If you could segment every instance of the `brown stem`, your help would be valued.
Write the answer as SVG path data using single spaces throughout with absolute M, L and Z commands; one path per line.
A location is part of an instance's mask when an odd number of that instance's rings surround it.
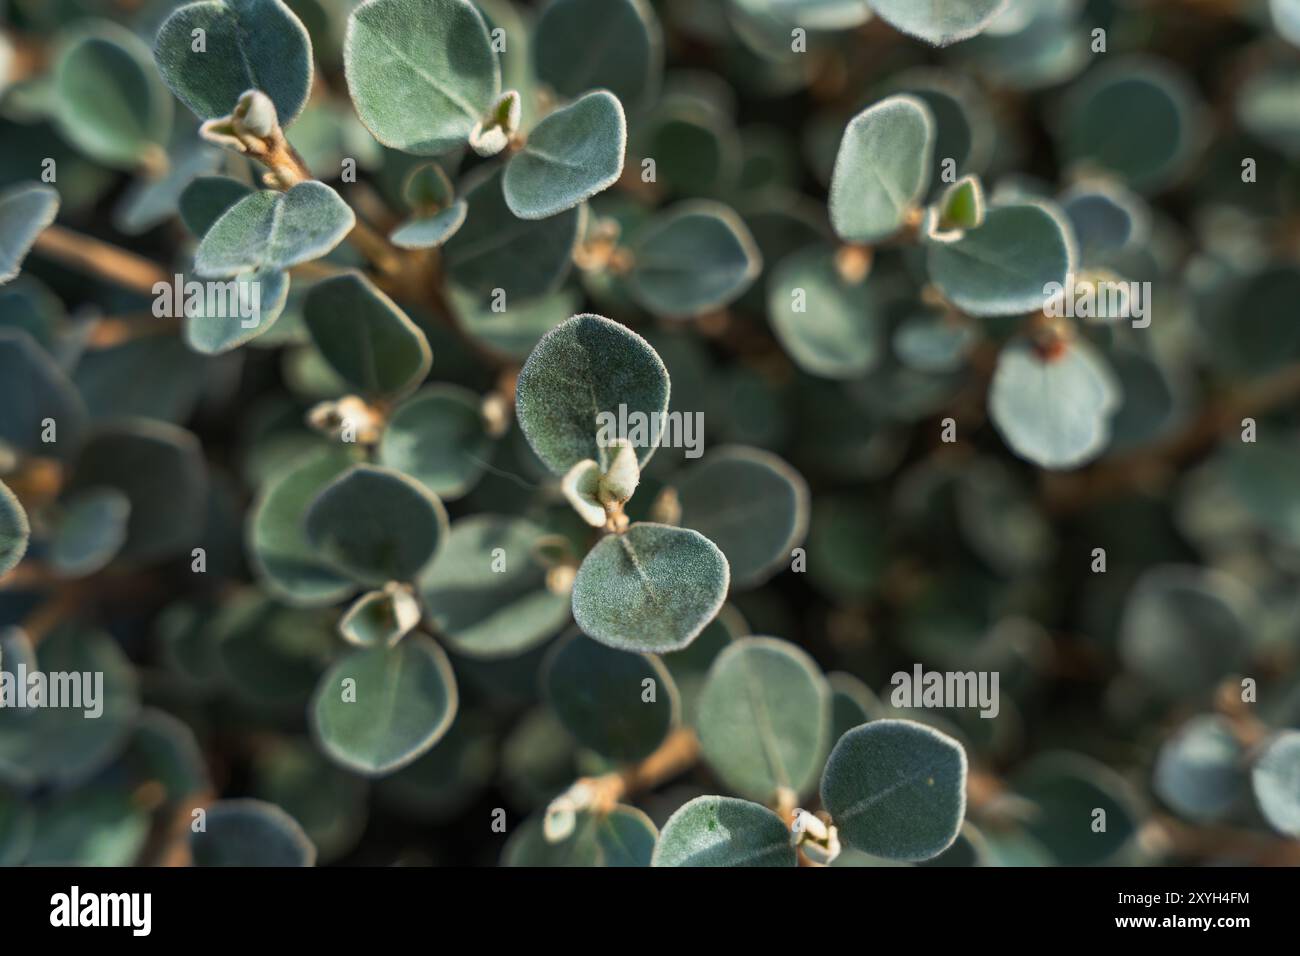
M 695 732 L 688 728 L 679 728 L 671 733 L 661 746 L 641 762 L 626 769 L 578 781 L 590 787 L 595 794 L 590 810 L 598 814 L 607 814 L 622 800 L 653 789 L 690 768 L 698 759 L 699 743 Z
M 142 294 L 153 295 L 157 283 L 170 283 L 173 279 L 156 263 L 107 243 L 52 224 L 38 236 L 34 245 L 35 251 L 59 262 Z

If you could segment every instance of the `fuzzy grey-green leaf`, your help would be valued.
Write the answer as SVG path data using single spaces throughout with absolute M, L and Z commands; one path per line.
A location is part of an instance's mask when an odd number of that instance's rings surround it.
M 864 852 L 890 859 L 917 861 L 935 857 L 955 841 L 965 815 L 967 761 L 965 751 L 957 741 L 925 725 L 905 720 L 884 719 L 867 723 L 844 734 L 827 759 L 821 786 L 822 801 L 845 843 Z
M 871 8 L 884 20 L 902 32 L 919 38 L 935 46 L 945 46 L 972 37 L 984 30 L 1006 9 L 1008 0 L 931 0 L 927 4 L 915 0 L 869 0 Z
M 796 853 L 786 827 L 777 815 L 764 806 L 744 800 L 720 796 L 702 796 L 689 801 L 677 810 L 663 826 L 650 865 L 657 867 L 792 867 L 797 865 Z
M 30 535 L 30 526 L 24 509 L 14 494 L 4 483 L 0 481 L 0 576 L 4 575 L 19 563 L 26 551 Z
M 746 637 L 729 644 L 714 661 L 698 703 L 696 723 L 705 760 L 730 790 L 768 805 L 783 788 L 804 796 L 814 787 L 828 744 L 831 716 L 829 687 L 815 662 L 797 646 L 774 638 Z
M 568 622 L 570 601 L 566 593 L 554 593 L 547 587 L 546 568 L 536 559 L 535 550 L 544 532 L 540 527 L 525 518 L 491 515 L 471 515 L 452 524 L 445 546 L 419 579 L 419 588 L 430 620 L 452 651 L 473 658 L 513 657 L 544 642 Z
M 650 423 L 661 421 L 668 408 L 670 385 L 667 371 L 656 352 L 643 338 L 617 322 L 590 313 L 572 317 L 540 339 L 518 376 L 515 411 L 522 430 L 539 458 L 557 475 L 564 475 L 575 463 L 587 459 L 595 460 L 605 472 L 612 461 L 613 450 L 600 442 L 627 437 L 637 448 L 638 462 L 643 466 L 653 455 L 656 445 L 648 432 L 641 436 L 615 434 L 621 410 L 625 406 L 625 420 L 633 422 L 633 415 Z M 574 388 L 576 382 L 586 383 L 583 388 Z M 615 426 L 602 430 L 605 423 Z
M 631 109 L 657 86 L 662 66 L 662 35 L 656 15 L 648 0 L 554 0 L 545 6 L 532 37 L 532 51 L 538 77 L 562 97 L 572 99 L 593 88 L 607 88 Z
M 441 502 L 433 493 L 413 479 L 391 469 L 368 465 L 356 465 L 338 476 L 317 495 L 308 508 L 303 520 L 307 540 L 329 564 L 359 581 L 373 586 L 392 581 L 412 581 L 434 556 L 447 531 L 447 517 Z
M 544 219 L 571 208 L 612 185 L 622 173 L 627 138 L 626 121 L 622 105 L 609 91 L 597 90 L 550 114 L 532 130 L 524 148 L 510 159 L 506 167 L 502 184 L 507 205 L 514 214 L 524 219 Z
M 717 613 L 727 595 L 730 576 L 726 558 L 714 544 L 695 531 L 656 524 L 636 522 L 623 534 L 605 536 L 589 553 L 579 569 L 573 587 L 573 609 L 575 620 L 585 634 L 607 645 L 624 650 L 658 653 L 681 649 L 689 644 Z
M 446 733 L 459 707 L 457 687 L 448 657 L 429 637 L 418 633 L 407 636 L 394 647 L 379 647 L 356 650 L 339 660 L 322 676 L 310 709 L 313 732 L 326 755 L 344 767 L 367 776 L 382 776 L 402 768 L 424 754 Z
M 311 40 L 304 26 L 282 0 L 204 0 L 177 8 L 161 26 L 154 44 L 154 57 L 165 84 L 203 121 L 229 114 L 245 90 L 260 89 L 273 101 L 280 124 L 286 127 L 299 115 L 307 101 L 313 77 Z M 203 45 L 198 49 L 195 31 L 202 31 Z
M 630 291 L 640 305 L 659 316 L 670 318 L 687 317 L 730 304 L 748 289 L 762 270 L 762 256 L 748 228 L 731 209 L 717 202 L 701 200 L 678 204 L 637 231 L 629 243 L 633 264 L 628 279 Z
M 946 297 L 963 311 L 976 316 L 999 316 L 1040 311 L 1051 298 L 1051 287 L 1063 287 L 1077 260 L 1071 233 L 1062 215 L 1053 207 L 1040 203 L 1021 203 L 988 209 L 983 225 L 953 243 L 930 245 L 927 260 L 929 275 Z
M 479 398 L 467 389 L 452 385 L 439 385 L 425 388 L 398 407 L 391 415 L 380 442 L 378 456 L 379 462 L 413 477 L 446 501 L 461 497 L 475 485 L 488 466 L 494 442 L 488 433 Z
M 325 279 L 312 286 L 303 303 L 303 318 L 317 348 L 333 370 L 353 387 L 368 395 L 390 397 L 402 394 L 418 386 L 432 366 L 433 355 L 425 335 L 411 320 L 403 310 L 361 273 L 349 272 Z
M 21 183 L 0 193 L 0 285 L 17 276 L 22 263 L 40 233 L 53 222 L 59 207 L 59 193 L 51 187 L 33 183 Z
M 368 0 L 351 13 L 344 45 L 344 61 L 349 92 L 361 120 L 381 144 L 419 155 L 438 155 L 465 143 L 473 127 L 489 113 L 500 91 L 500 68 L 481 13 L 467 0 Z
M 614 649 L 575 633 L 561 640 L 549 654 L 542 673 L 542 683 L 551 706 L 576 742 L 619 764 L 633 762 L 649 756 L 662 743 L 678 719 L 680 707 L 678 694 L 669 672 L 657 658 Z
M 928 185 L 934 138 L 934 119 L 928 107 L 917 97 L 901 93 L 887 98 L 856 115 L 845 129 L 836 159 L 830 187 L 829 204 L 832 226 L 842 241 L 870 244 L 895 234 L 921 199 Z
M 325 255 L 337 246 L 355 225 L 355 216 L 351 209 L 330 187 L 314 180 L 300 183 L 285 193 L 265 190 L 248 195 L 227 210 L 209 229 L 195 253 L 195 272 L 206 278 L 227 278 L 252 271 L 280 271 Z

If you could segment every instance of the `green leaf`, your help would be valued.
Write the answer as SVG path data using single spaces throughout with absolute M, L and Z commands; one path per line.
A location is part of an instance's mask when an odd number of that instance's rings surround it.
M 772 802 L 783 787 L 803 796 L 814 787 L 828 744 L 831 712 L 829 687 L 816 663 L 796 645 L 773 638 L 746 637 L 729 644 L 713 663 L 699 701 L 696 721 L 704 758 L 729 790 L 766 804 Z
M 427 162 L 416 166 L 407 174 L 402 187 L 403 199 L 412 210 L 425 212 L 444 209 L 452 204 L 455 198 L 455 191 L 452 183 L 441 165 L 436 162 Z
M 378 450 L 378 462 L 416 479 L 444 500 L 453 500 L 467 494 L 482 476 L 493 453 L 494 440 L 488 433 L 479 398 L 472 391 L 453 385 L 439 385 L 425 388 L 397 408 L 388 419 Z
M 1300 732 L 1289 730 L 1280 733 L 1267 744 L 1252 770 L 1252 783 L 1255 795 L 1263 815 L 1276 830 L 1291 837 L 1300 837 Z
M 125 867 L 135 865 L 149 835 L 151 817 L 140 807 L 125 779 L 109 777 L 54 796 L 38 805 L 31 846 L 24 865 L 45 866 Z
M 1000 316 L 1041 311 L 1051 298 L 1051 285 L 1064 286 L 1077 258 L 1068 224 L 1055 208 L 1042 203 L 1026 203 L 990 208 L 982 226 L 967 233 L 958 242 L 930 244 L 927 261 L 928 273 L 945 297 L 962 310 L 974 316 Z
M 298 867 L 315 866 L 316 849 L 300 825 L 280 807 L 259 800 L 239 799 L 219 801 L 205 808 L 204 829 L 191 829 L 189 840 L 193 864 L 199 866 L 263 867 Z
M 1013 341 L 1000 354 L 989 392 L 989 414 L 1003 439 L 1015 454 L 1046 469 L 1067 469 L 1077 467 L 1098 456 L 1110 441 L 1110 419 L 1121 403 L 1117 380 L 1094 348 L 1081 339 L 1065 344 L 1060 355 L 1045 354 L 1036 344 L 1022 340 Z
M 117 643 L 106 634 L 74 624 L 59 625 L 42 640 L 34 660 L 32 646 L 25 633 L 15 628 L 0 632 L 1 667 L 14 676 L 20 663 L 31 673 L 86 675 L 71 683 L 72 706 L 0 707 L 0 782 L 8 782 L 27 789 L 37 785 L 74 786 L 92 778 L 122 753 L 140 712 L 137 674 Z M 12 675 L 4 681 L 25 695 L 29 688 Z M 85 681 L 95 675 L 102 675 L 102 686 L 86 687 Z M 46 687 L 46 701 L 53 689 Z
M 655 867 L 792 867 L 798 864 L 788 829 L 778 816 L 766 807 L 744 800 L 719 796 L 700 796 L 686 803 L 673 814 L 664 825 L 655 848 L 651 865 Z
M 0 192 L 0 284 L 8 282 L 17 276 L 23 261 L 40 233 L 53 222 L 59 207 L 59 193 L 53 188 L 33 183 L 22 183 Z
M 103 164 L 128 169 L 148 160 L 155 164 L 166 159 L 164 148 L 171 133 L 172 99 L 157 78 L 147 45 L 130 31 L 110 21 L 96 20 L 79 27 L 60 47 L 54 70 L 58 123 L 63 134 L 79 149 Z
M 742 589 L 758 586 L 791 561 L 791 550 L 803 543 L 809 520 L 809 490 L 802 476 L 784 461 L 771 453 L 741 446 L 724 446 L 713 451 L 702 463 L 695 465 L 673 481 L 681 507 L 681 524 L 699 532 L 716 544 L 726 557 L 731 570 L 733 588 Z
M 604 473 L 612 462 L 613 453 L 607 445 L 617 438 L 626 438 L 637 448 L 639 464 L 644 466 L 656 449 L 658 434 L 650 435 L 651 424 L 662 421 L 668 407 L 670 386 L 666 368 L 655 351 L 643 338 L 617 322 L 590 313 L 572 317 L 541 339 L 518 375 L 515 414 L 534 452 L 557 475 L 564 475 L 575 463 L 588 459 L 596 461 Z M 613 434 L 625 405 L 623 418 L 630 426 L 628 435 Z M 646 421 L 645 434 L 635 434 L 634 424 L 639 418 Z M 601 428 L 612 420 L 615 428 Z
M 347 642 L 360 647 L 393 646 L 419 624 L 421 616 L 420 606 L 409 589 L 403 585 L 365 593 L 358 598 L 339 621 L 339 631 Z
M 303 303 L 303 318 L 314 343 L 333 370 L 353 387 L 369 395 L 391 397 L 406 393 L 419 385 L 432 367 L 433 356 L 425 335 L 396 304 L 361 273 L 349 272 L 322 280 L 312 286 Z
M 847 243 L 872 243 L 890 237 L 902 227 L 907 216 L 918 204 L 927 190 L 935 135 L 933 115 L 923 101 L 911 95 L 901 94 L 889 97 L 856 115 L 845 129 L 836 158 L 829 193 L 830 220 L 837 235 Z
M 435 554 L 447 533 L 447 517 L 441 501 L 432 492 L 411 478 L 393 470 L 370 465 L 355 465 L 328 484 L 309 505 L 304 520 L 307 539 L 330 564 L 364 584 L 381 585 L 389 581 L 413 581 Z
M 178 211 L 186 227 L 194 236 L 202 238 L 221 215 L 241 200 L 256 191 L 251 186 L 239 180 L 227 176 L 212 175 L 197 177 L 190 181 L 181 193 L 178 203 Z
M 616 97 L 603 89 L 586 94 L 575 102 L 552 113 L 533 129 L 523 150 L 515 154 L 507 164 L 502 182 L 506 203 L 515 216 L 531 220 L 548 218 L 573 207 L 611 186 L 622 174 L 627 135 L 623 106 Z
M 900 31 L 923 40 L 935 46 L 946 46 L 972 37 L 981 32 L 1006 9 L 1008 0 L 932 0 L 923 4 L 913 0 L 869 0 L 871 8 L 883 19 Z
M 965 177 L 947 188 L 936 207 L 935 230 L 944 233 L 960 233 L 977 228 L 983 224 L 986 214 L 983 188 L 979 177 L 971 175 Z
M 256 271 L 241 273 L 223 283 L 204 282 L 204 296 L 185 301 L 185 323 L 183 336 L 187 345 L 199 353 L 209 355 L 223 354 L 255 339 L 271 329 L 282 313 L 287 302 L 290 285 L 289 274 L 284 271 Z
M 271 739 L 253 755 L 253 783 L 251 791 L 255 796 L 281 808 L 296 820 L 317 850 L 320 864 L 335 861 L 353 849 L 364 831 L 367 822 L 369 782 L 329 762 L 307 739 L 295 738 Z
M 1162 62 L 1118 62 L 1088 75 L 1087 80 L 1076 89 L 1063 109 L 1064 124 L 1062 149 L 1066 157 L 1081 165 L 1121 175 L 1135 190 L 1152 191 L 1166 185 L 1182 173 L 1201 139 L 1195 91 L 1184 77 Z
M 203 541 L 209 498 L 208 468 L 196 436 L 184 429 L 153 419 L 125 420 L 99 427 L 82 448 L 66 492 L 69 498 L 85 489 L 116 488 L 130 500 L 127 539 L 118 556 L 141 564 L 185 554 Z
M 298 184 L 287 192 L 264 190 L 248 195 L 226 211 L 208 230 L 195 253 L 195 272 L 206 278 L 227 278 L 248 272 L 284 271 L 295 265 L 322 257 L 335 248 L 354 227 L 356 220 L 351 208 L 330 187 L 310 179 Z
M 177 8 L 162 25 L 154 42 L 154 57 L 164 82 L 181 101 L 203 121 L 229 114 L 242 94 L 249 89 L 259 89 L 272 99 L 281 126 L 287 128 L 305 107 L 311 87 L 313 68 L 311 41 L 304 26 L 282 0 L 204 0 Z M 196 49 L 195 30 L 203 30 L 204 48 Z
M 10 867 L 20 865 L 28 854 L 34 839 L 36 812 L 34 807 L 16 791 L 0 784 L 0 866 Z
M 643 307 L 661 317 L 676 318 L 687 317 L 730 304 L 747 290 L 762 270 L 761 255 L 746 225 L 730 208 L 714 201 L 698 200 L 678 204 L 636 232 L 629 247 L 634 262 L 627 280 L 632 294 Z
M 64 504 L 49 554 L 49 561 L 60 574 L 70 577 L 81 577 L 101 569 L 118 553 L 126 539 L 131 505 L 128 497 L 116 488 L 90 488 L 72 497 Z
M 658 658 L 616 650 L 575 633 L 561 640 L 551 651 L 543 665 L 541 681 L 551 707 L 577 743 L 616 763 L 631 763 L 647 757 L 659 747 L 680 717 L 680 700 L 672 677 Z
M 887 719 L 870 722 L 845 734 L 830 753 L 822 779 L 821 794 L 824 807 L 830 813 L 842 841 L 855 849 L 888 859 L 916 861 L 935 857 L 955 841 L 965 816 L 967 763 L 965 751 L 957 741 L 924 725 L 910 721 Z
M 1153 787 L 1156 794 L 1183 817 L 1199 822 L 1213 822 L 1225 818 L 1241 803 L 1246 792 L 1246 754 L 1228 719 L 1215 715 L 1200 715 L 1186 722 L 1161 748 L 1155 764 Z
M 538 78 L 565 99 L 573 99 L 594 88 L 606 88 L 630 107 L 637 105 L 658 87 L 663 58 L 661 29 L 653 9 L 647 0 L 555 0 L 545 6 L 532 36 L 532 52 Z
M 403 222 L 390 235 L 390 241 L 398 247 L 408 249 L 420 249 L 440 247 L 456 234 L 464 223 L 467 215 L 468 205 L 464 200 L 456 200 L 448 207 L 429 215 L 416 215 Z
M 1060 866 L 1083 866 L 1121 864 L 1127 859 L 1126 852 L 1135 841 L 1141 818 L 1135 795 L 1123 777 L 1099 762 L 1076 754 L 1050 751 L 1038 755 L 1020 768 L 1008 781 L 1014 793 L 1032 804 L 1027 810 L 1026 829 Z M 1098 830 L 1092 825 L 1099 819 L 1098 810 L 1105 813 L 1105 830 Z
M 502 293 L 505 298 L 502 304 L 508 310 L 516 303 L 555 291 L 571 270 L 573 253 L 580 235 L 586 207 L 582 205 L 544 220 L 522 222 L 509 209 L 502 191 L 500 170 L 493 170 L 464 191 L 469 210 L 464 225 L 443 247 L 443 256 L 450 279 L 466 290 L 487 297 Z
M 283 606 L 252 589 L 236 593 L 220 607 L 212 625 L 210 641 L 214 644 L 223 682 L 241 699 L 258 707 L 297 713 L 305 705 L 335 650 L 337 617 L 334 613 Z
M 777 267 L 768 284 L 768 315 L 773 331 L 786 352 L 800 368 L 812 375 L 837 379 L 859 378 L 880 363 L 883 351 L 883 315 L 870 279 L 851 283 L 840 275 L 832 249 L 822 246 L 813 246 L 788 256 Z
M 14 494 L 4 483 L 0 481 L 0 576 L 6 574 L 20 562 L 26 552 L 30 536 L 30 526 L 24 509 Z
M 267 482 L 252 507 L 248 524 L 248 547 L 251 565 L 265 588 L 277 598 L 296 605 L 325 605 L 337 602 L 357 589 L 352 582 L 329 565 L 307 538 L 303 526 L 304 515 L 317 494 L 348 468 L 354 459 L 344 450 L 331 448 L 315 455 Z
M 445 545 L 420 577 L 419 588 L 431 624 L 454 652 L 470 657 L 488 659 L 513 657 L 542 643 L 568 623 L 570 601 L 566 592 L 554 593 L 547 586 L 546 567 L 536 558 L 536 548 L 545 531 L 524 518 L 489 515 L 474 515 L 453 522 Z
M 725 556 L 706 538 L 695 531 L 650 523 L 634 523 L 625 533 L 605 536 L 589 553 L 578 570 L 573 589 L 573 610 L 576 623 L 587 636 L 617 649 L 653 653 L 678 650 L 687 646 L 714 617 L 725 600 L 729 584 L 729 570 Z
M 828 743 L 835 742 L 847 732 L 882 715 L 884 708 L 874 693 L 858 678 L 845 672 L 832 672 L 825 675 L 831 690 L 831 733 Z
M 961 368 L 976 337 L 974 328 L 957 317 L 929 312 L 919 312 L 905 318 L 895 329 L 892 339 L 892 346 L 900 361 L 909 367 L 921 372 L 936 373 L 954 372 Z
M 453 671 L 445 653 L 427 636 L 416 633 L 391 648 L 381 647 L 356 650 L 339 660 L 323 675 L 310 709 L 313 731 L 325 754 L 342 766 L 366 776 L 383 776 L 407 765 L 432 748 L 449 728 L 457 710 L 458 694 Z
M 468 0 L 368 0 L 351 13 L 344 45 L 344 61 L 349 92 L 362 121 L 381 144 L 410 153 L 433 156 L 463 145 L 476 125 L 488 115 L 500 92 L 500 69 L 483 17 Z
M 1127 667 L 1168 696 L 1208 693 L 1220 681 L 1245 664 L 1251 639 L 1254 610 L 1250 592 L 1237 579 L 1215 571 L 1184 565 L 1157 565 L 1143 574 L 1132 588 L 1124 608 L 1119 639 L 1121 655 Z
M 86 423 L 86 408 L 81 398 L 58 364 L 24 330 L 0 326 L 0 408 L 5 412 L 0 418 L 0 440 L 18 451 L 68 459 L 76 450 Z M 46 428 L 50 421 L 55 425 L 53 430 Z

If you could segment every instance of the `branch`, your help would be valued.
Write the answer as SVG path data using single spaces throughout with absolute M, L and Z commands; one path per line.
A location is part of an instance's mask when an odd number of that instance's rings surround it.
M 90 273 L 104 280 L 146 295 L 153 295 L 155 284 L 170 283 L 173 279 L 156 263 L 107 243 L 56 225 L 51 225 L 38 236 L 34 245 L 35 251 L 77 270 Z

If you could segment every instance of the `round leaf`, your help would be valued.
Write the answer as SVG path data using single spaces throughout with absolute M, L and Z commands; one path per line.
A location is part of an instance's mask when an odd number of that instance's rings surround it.
M 725 557 L 710 540 L 694 531 L 657 524 L 635 523 L 623 534 L 606 536 L 589 553 L 579 569 L 573 587 L 573 617 L 582 631 L 594 639 L 623 651 L 664 652 L 685 648 L 716 614 L 725 599 L 729 584 L 729 569 Z
M 616 96 L 599 89 L 552 113 L 533 129 L 523 150 L 513 155 L 506 167 L 502 184 L 507 205 L 514 214 L 523 219 L 544 219 L 569 209 L 607 188 L 618 180 L 623 168 L 627 134 L 623 108 Z
M 154 57 L 164 82 L 201 120 L 229 115 L 241 95 L 249 89 L 259 89 L 273 101 L 280 124 L 286 128 L 302 111 L 310 92 L 313 70 L 311 41 L 302 23 L 281 0 L 204 0 L 177 8 L 161 26 L 154 45 Z M 195 30 L 202 30 L 203 48 L 196 49 Z
M 299 867 L 316 865 L 316 849 L 298 822 L 278 806 L 257 800 L 242 799 L 216 802 L 205 809 L 204 828 L 190 832 L 190 850 L 195 866 L 270 867 Z
M 934 121 L 929 109 L 919 98 L 901 93 L 886 99 L 856 115 L 846 127 L 836 159 L 830 187 L 829 204 L 832 226 L 842 240 L 855 243 L 872 243 L 888 237 L 900 230 L 909 212 L 917 206 L 927 188 L 934 140 Z
M 49 555 L 50 563 L 62 574 L 72 577 L 84 576 L 100 569 L 116 555 L 126 540 L 130 505 L 130 499 L 119 490 L 111 488 L 91 488 L 71 498 L 65 503 Z
M 1196 821 L 1212 822 L 1224 818 L 1241 800 L 1246 790 L 1245 753 L 1228 720 L 1212 715 L 1202 715 L 1189 721 L 1163 745 L 1157 758 L 1154 776 L 1154 789 L 1161 799 L 1183 816 Z
M 476 515 L 453 522 L 444 547 L 420 578 L 419 587 L 431 622 L 453 652 L 476 658 L 512 657 L 542 643 L 568 622 L 570 601 L 567 594 L 555 594 L 547 588 L 545 568 L 533 555 L 544 530 L 526 519 L 502 516 Z
M 719 448 L 673 482 L 681 505 L 681 524 L 700 532 L 717 546 L 728 559 L 734 588 L 749 588 L 763 583 L 790 560 L 792 549 L 801 545 L 807 531 L 809 515 L 809 491 L 803 477 L 782 459 L 761 450 L 734 446 Z
M 604 473 L 612 462 L 612 451 L 600 443 L 603 423 L 625 421 L 631 426 L 627 435 L 612 434 L 613 429 L 604 429 L 606 441 L 626 437 L 637 449 L 638 461 L 643 467 L 655 451 L 658 435 L 649 434 L 652 423 L 663 422 L 669 399 L 669 375 L 658 355 L 644 339 L 621 324 L 596 315 L 586 314 L 574 316 L 541 338 L 517 378 L 516 413 L 521 427 L 535 453 L 556 475 L 564 475 L 574 464 L 589 459 L 597 461 Z M 645 434 L 637 436 L 634 430 L 637 418 L 646 421 Z
M 886 719 L 865 724 L 846 733 L 836 744 L 827 761 L 821 787 L 822 803 L 831 815 L 842 841 L 858 850 L 888 859 L 916 861 L 934 858 L 954 842 L 965 817 L 967 761 L 965 751 L 958 742 L 936 730 L 911 721 Z
M 1030 342 L 1016 341 L 1007 346 L 1000 355 L 989 393 L 989 413 L 1004 441 L 1018 455 L 1042 467 L 1052 469 L 1075 468 L 1098 456 L 1106 447 L 1110 434 L 1110 419 L 1120 403 L 1117 380 L 1098 354 L 1082 339 L 1069 343 L 1059 355 L 1046 355 Z
M 163 150 L 171 131 L 172 100 L 158 80 L 146 45 L 131 32 L 109 21 L 93 21 L 91 26 L 83 28 L 61 48 L 54 70 L 59 127 L 74 145 L 103 164 L 131 169 L 151 154 L 155 160 L 165 157 Z
M 786 826 L 777 815 L 765 807 L 745 800 L 718 796 L 701 796 L 690 801 L 677 810 L 663 826 L 650 865 L 657 867 L 792 867 L 797 865 L 797 857 Z
M 194 236 L 202 238 L 221 215 L 242 199 L 255 191 L 251 186 L 239 180 L 226 176 L 198 176 L 189 182 L 179 197 L 178 211 L 187 228 Z
M 40 233 L 53 222 L 59 207 L 59 193 L 50 186 L 23 183 L 0 192 L 0 284 L 10 281 L 18 275 L 22 262 Z
M 679 697 L 669 672 L 657 658 L 614 649 L 573 633 L 555 646 L 543 667 L 541 681 L 552 709 L 577 743 L 616 763 L 631 763 L 648 756 L 660 746 L 679 717 Z
M 9 572 L 20 562 L 26 551 L 30 535 L 30 526 L 25 512 L 21 504 L 12 492 L 4 483 L 0 481 L 0 576 Z
M 974 36 L 981 32 L 1006 9 L 1008 0 L 932 0 L 924 4 L 911 0 L 869 0 L 872 9 L 884 20 L 902 32 L 919 38 L 936 46 L 945 46 Z
M 357 464 L 330 482 L 309 505 L 303 522 L 307 540 L 328 563 L 361 582 L 377 586 L 390 581 L 413 581 L 433 556 L 447 533 L 447 516 L 439 498 L 415 480 L 391 469 Z
M 729 789 L 749 798 L 770 804 L 782 787 L 805 795 L 815 784 L 827 748 L 830 723 L 830 689 L 814 660 L 795 645 L 777 639 L 746 637 L 729 644 L 714 661 L 698 704 L 697 724 L 704 758 Z
M 200 299 L 186 300 L 184 337 L 187 345 L 199 353 L 213 355 L 228 352 L 258 337 L 271 329 L 282 313 L 287 302 L 290 284 L 288 273 L 281 271 L 244 272 L 224 283 L 229 292 L 214 296 L 209 292 L 217 283 L 207 283 L 209 293 Z
M 1252 773 L 1253 789 L 1260 808 L 1268 822 L 1280 832 L 1292 837 L 1300 837 L 1300 731 L 1285 731 L 1270 741 L 1256 763 Z
M 605 88 L 630 106 L 638 103 L 657 86 L 662 64 L 662 39 L 660 27 L 653 9 L 647 0 L 553 0 L 543 10 L 532 37 L 533 60 L 538 77 L 563 98 L 574 99 L 590 89 Z
M 307 540 L 302 519 L 317 494 L 352 464 L 352 457 L 342 450 L 328 449 L 299 464 L 266 484 L 252 508 L 248 526 L 250 561 L 262 584 L 279 599 L 298 605 L 323 605 L 335 603 L 356 589 L 352 583 L 329 565 Z
M 747 227 L 731 209 L 713 201 L 699 200 L 679 204 L 638 231 L 629 246 L 634 261 L 628 280 L 631 293 L 644 308 L 662 317 L 687 317 L 730 304 L 748 289 L 761 271 L 762 257 Z
M 399 248 L 412 249 L 436 248 L 446 243 L 463 225 L 467 214 L 468 206 L 464 200 L 456 200 L 448 207 L 429 215 L 415 215 L 400 225 L 390 234 L 390 241 Z
M 1076 260 L 1070 231 L 1062 216 L 1051 207 L 1037 203 L 1024 203 L 988 209 L 984 224 L 955 242 L 930 244 L 927 262 L 929 275 L 946 297 L 961 309 L 974 316 L 1000 316 L 1039 311 L 1048 303 L 1053 285 L 1063 288 Z
M 354 227 L 356 220 L 351 208 L 330 187 L 310 179 L 298 184 L 287 192 L 262 191 L 246 196 L 225 212 L 210 228 L 195 253 L 195 273 L 208 278 L 227 278 L 249 272 L 284 271 L 295 265 L 322 257 L 335 248 Z
M 380 463 L 411 476 L 445 500 L 461 497 L 475 485 L 484 472 L 491 457 L 494 441 L 487 432 L 479 398 L 471 392 L 458 386 L 442 385 L 424 389 L 392 412 L 377 451 Z
M 362 121 L 381 144 L 410 153 L 433 156 L 463 145 L 476 124 L 487 116 L 500 92 L 500 69 L 483 17 L 469 0 L 368 0 L 351 13 L 344 45 L 344 60 L 348 89 Z
M 882 317 L 870 281 L 848 282 L 838 273 L 833 250 L 818 245 L 793 254 L 779 264 L 768 284 L 768 314 L 773 330 L 782 346 L 796 364 L 811 375 L 837 379 L 858 378 L 874 368 L 881 360 L 883 332 Z
M 330 367 L 351 386 L 369 395 L 390 396 L 402 394 L 419 385 L 431 368 L 433 355 L 425 335 L 395 303 L 362 274 L 351 272 L 321 280 L 312 286 L 303 303 L 303 318 L 314 343 Z
M 381 776 L 406 766 L 430 749 L 449 728 L 457 710 L 458 695 L 454 675 L 445 653 L 427 636 L 414 633 L 391 648 L 379 647 L 354 651 L 338 661 L 323 675 L 310 709 L 314 734 L 326 755 L 348 769 L 369 776 Z

